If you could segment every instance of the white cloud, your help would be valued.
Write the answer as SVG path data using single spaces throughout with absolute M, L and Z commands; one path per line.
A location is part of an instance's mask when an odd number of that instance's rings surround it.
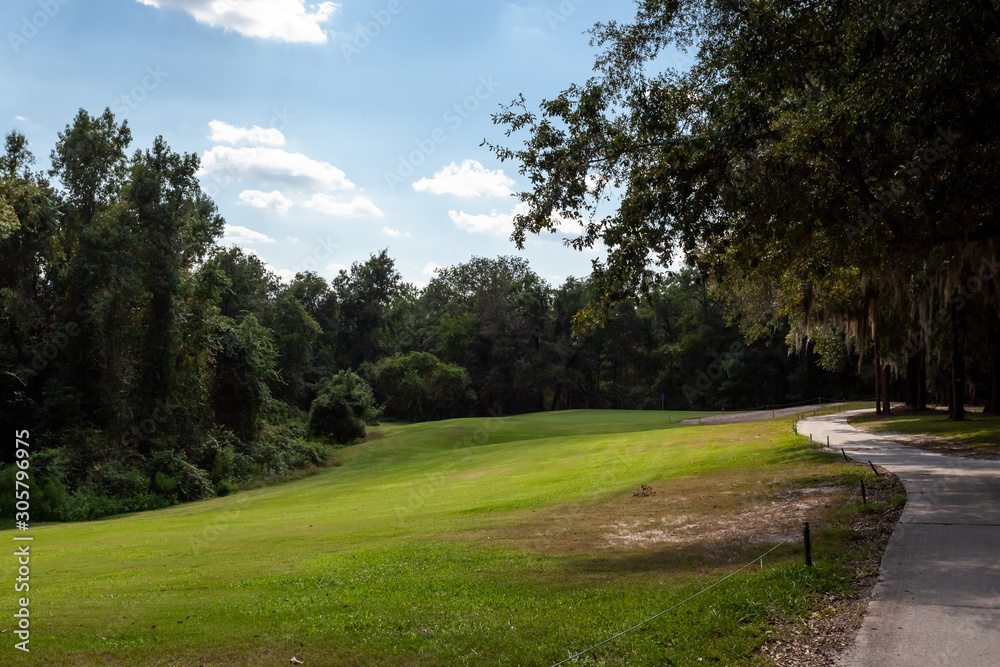
M 458 228 L 471 233 L 484 233 L 502 236 L 509 236 L 513 231 L 513 221 L 515 216 L 526 214 L 529 208 L 527 203 L 519 202 L 510 213 L 504 213 L 494 209 L 488 214 L 473 215 L 462 211 L 449 210 L 449 217 Z M 554 215 L 555 229 L 564 233 L 578 235 L 583 232 L 583 225 L 560 214 Z
M 548 38 L 549 34 L 543 27 L 548 21 L 543 7 L 523 7 L 515 3 L 506 3 L 505 7 L 500 20 L 510 26 L 510 31 L 516 36 L 529 39 Z M 552 15 L 551 10 L 547 13 Z
M 326 271 L 332 273 L 337 274 L 341 271 L 348 271 L 350 268 L 342 264 L 336 263 L 332 263 L 326 266 Z
M 392 229 L 386 226 L 382 229 L 383 233 L 391 238 L 411 238 L 411 234 L 408 232 L 403 232 L 399 230 Z
M 265 264 L 269 270 L 280 278 L 283 283 L 291 283 L 295 279 L 296 273 L 295 271 L 288 269 L 277 269 L 265 263 Z
M 458 228 L 471 233 L 487 233 L 502 236 L 509 236 L 513 230 L 513 214 L 500 213 L 495 209 L 489 214 L 482 214 L 476 215 L 468 214 L 463 211 L 450 210 L 448 214 L 452 221 Z
M 298 43 L 326 43 L 329 35 L 321 27 L 341 6 L 332 2 L 307 3 L 301 0 L 136 0 L 142 4 L 160 9 L 178 9 L 187 12 L 198 22 L 213 27 L 236 32 L 244 36 Z
M 267 193 L 257 190 L 246 190 L 240 193 L 239 198 L 243 203 L 248 204 L 256 208 L 265 209 L 273 209 L 280 215 L 286 215 L 289 209 L 293 206 L 293 202 L 277 190 Z
M 222 121 L 212 120 L 209 124 L 211 131 L 209 137 L 212 141 L 237 145 L 243 143 L 275 147 L 279 147 L 285 145 L 285 138 L 282 132 L 276 128 L 266 129 L 255 125 L 251 128 L 236 127 Z
M 317 194 L 301 205 L 325 214 L 336 217 L 347 217 L 351 218 L 366 217 L 374 217 L 381 218 L 384 214 L 373 202 L 366 197 L 358 195 L 348 202 L 337 201 L 334 197 L 324 194 Z
M 428 262 L 424 269 L 421 271 L 422 275 L 433 277 L 437 275 L 437 272 L 441 269 L 448 268 L 448 265 L 440 265 L 433 262 Z
M 527 213 L 528 205 L 524 202 L 519 202 L 510 213 L 503 213 L 493 208 L 490 214 L 483 214 L 475 215 L 453 210 L 449 211 L 449 217 L 458 228 L 471 233 L 486 233 L 501 236 L 509 236 L 513 231 L 513 220 L 516 215 Z
M 554 215 L 555 229 L 562 233 L 578 235 L 582 234 L 585 229 L 584 225 L 561 214 Z
M 259 243 L 273 243 L 274 239 L 245 227 L 226 224 L 223 239 L 224 241 L 238 245 L 251 245 Z
M 289 269 L 280 269 L 273 266 L 257 251 L 251 248 L 243 248 L 247 255 L 251 255 L 259 259 L 263 264 L 265 270 L 274 274 L 284 282 L 290 282 L 294 279 L 296 272 Z M 246 228 L 238 228 L 242 229 Z
M 298 238 L 290 236 L 287 236 L 286 239 L 289 243 L 298 243 L 300 242 Z
M 459 165 L 454 162 L 435 173 L 433 179 L 423 178 L 412 185 L 417 192 L 428 192 L 434 194 L 448 194 L 464 197 L 506 196 L 512 194 L 513 180 L 504 174 L 502 170 L 489 170 L 476 160 L 466 159 Z
M 29 119 L 26 117 L 19 115 L 18 115 L 13 118 L 17 121 L 23 122 L 27 122 Z
M 206 151 L 202 158 L 199 176 L 215 177 L 217 181 L 225 183 L 234 176 L 246 176 L 265 181 L 275 181 L 294 186 L 325 191 L 354 189 L 355 185 L 347 179 L 345 173 L 329 163 L 314 160 L 300 153 L 291 153 L 278 148 L 252 147 L 233 148 L 226 146 L 216 146 Z

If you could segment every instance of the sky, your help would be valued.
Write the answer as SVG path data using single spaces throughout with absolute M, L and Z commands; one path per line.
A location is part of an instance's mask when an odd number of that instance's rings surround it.
M 160 134 L 175 152 L 199 154 L 201 184 L 228 223 L 221 245 L 235 244 L 259 255 L 282 280 L 309 269 L 331 280 L 339 271 L 386 248 L 404 279 L 423 287 L 438 268 L 464 262 L 474 256 L 520 255 L 554 287 L 570 276 L 585 277 L 601 250 L 578 252 L 562 244 L 579 232 L 568 222 L 557 233 L 531 237 L 522 252 L 509 239 L 518 201 L 514 194 L 527 185 L 515 162 L 500 163 L 481 142 L 517 144 L 492 123 L 491 115 L 523 93 L 530 107 L 591 76 L 596 52 L 586 31 L 598 21 L 628 21 L 635 13 L 635 0 L 539 0 L 530 2 L 405 0 L 345 0 L 336 3 L 290 0 L 5 0 L 0 8 L 5 43 L 0 46 L 0 74 L 8 92 L 0 101 L 0 121 L 27 136 L 40 168 L 47 169 L 49 151 L 80 108 L 97 115 L 109 108 L 133 130 L 132 150 L 148 148 Z

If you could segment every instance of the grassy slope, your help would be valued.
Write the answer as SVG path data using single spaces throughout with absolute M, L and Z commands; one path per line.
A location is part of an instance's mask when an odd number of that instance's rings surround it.
M 32 659 L 50 664 L 287 664 L 293 654 L 313 665 L 375 665 L 548 664 L 676 601 L 731 568 L 732 555 L 679 566 L 651 552 L 558 553 L 539 543 L 533 548 L 512 548 L 479 536 L 483 527 L 526 526 L 532 511 L 575 503 L 597 503 L 631 493 L 640 483 L 701 476 L 710 492 L 714 478 L 743 481 L 825 480 L 845 474 L 843 465 L 791 434 L 786 420 L 711 427 L 668 426 L 664 412 L 578 412 L 381 427 L 367 443 L 341 451 L 341 466 L 287 485 L 106 521 L 32 528 Z M 598 653 L 596 665 L 697 664 L 697 656 L 727 664 L 757 664 L 751 656 L 771 618 L 808 609 L 810 592 L 841 586 L 847 571 L 830 556 L 809 572 L 799 565 L 795 547 L 784 547 L 764 569 L 749 572 Z M 5 609 L 14 609 L 12 558 L 2 568 Z M 829 534 L 830 549 L 846 550 L 846 534 Z M 15 629 L 8 613 L 0 628 Z M 5 647 L 4 660 L 17 652 Z

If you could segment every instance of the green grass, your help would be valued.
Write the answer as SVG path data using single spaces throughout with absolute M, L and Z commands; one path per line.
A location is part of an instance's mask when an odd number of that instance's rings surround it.
M 679 601 L 765 549 L 760 545 L 705 550 L 664 546 L 648 549 L 571 548 L 545 536 L 552 513 L 589 518 L 608 515 L 641 484 L 657 482 L 660 502 L 684 501 L 699 511 L 732 511 L 733 489 L 762 497 L 793 484 L 821 485 L 863 474 L 792 434 L 787 420 L 683 428 L 660 412 L 571 411 L 495 419 L 475 419 L 378 427 L 366 443 L 338 451 L 339 465 L 302 480 L 198 503 L 91 523 L 32 527 L 31 660 L 13 649 L 14 557 L 2 563 L 4 664 L 286 665 L 294 654 L 309 665 L 548 665 Z M 796 544 L 780 548 L 764 563 L 574 664 L 601 665 L 763 664 L 753 653 L 776 618 L 798 618 L 820 606 L 815 597 L 826 591 L 845 591 L 854 572 L 849 561 L 865 551 L 841 525 L 815 535 L 817 567 L 803 568 Z M 675 422 L 701 413 L 668 413 Z M 0 534 L 11 545 L 12 531 Z
M 873 413 L 852 417 L 849 422 L 856 427 L 877 432 L 911 435 L 929 435 L 949 441 L 958 446 L 958 451 L 973 455 L 1000 455 L 1000 417 L 983 415 L 980 409 L 967 410 L 965 421 L 949 421 L 947 411 L 934 411 L 922 413 L 906 412 L 889 416 L 877 415 Z M 933 442 L 927 442 L 927 446 L 933 448 Z

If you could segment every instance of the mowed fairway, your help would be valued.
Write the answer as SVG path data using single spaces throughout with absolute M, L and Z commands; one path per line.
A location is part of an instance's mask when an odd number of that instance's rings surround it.
M 287 665 L 293 656 L 311 665 L 548 665 L 680 600 L 769 546 L 699 531 L 706 515 L 739 521 L 742 512 L 798 486 L 830 486 L 850 475 L 840 459 L 819 453 L 784 420 L 685 428 L 675 422 L 698 414 L 659 412 L 570 411 L 494 419 L 473 419 L 375 428 L 365 443 L 338 451 L 339 464 L 303 480 L 169 509 L 90 523 L 41 526 L 31 529 L 31 656 L 13 650 L 15 557 L 3 558 L 2 664 Z M 833 555 L 849 541 L 839 532 L 817 543 L 818 567 L 802 568 L 797 544 L 788 545 L 724 585 L 575 663 L 602 665 L 764 664 L 753 653 L 772 619 L 803 613 L 817 593 L 845 586 L 846 569 Z M 603 539 L 613 524 L 645 517 L 670 525 L 672 506 L 686 514 L 690 539 L 618 544 Z M 846 496 L 832 494 L 816 518 L 840 505 Z M 644 483 L 656 489 L 649 499 L 632 495 Z M 14 531 L 2 532 L 10 553 Z

